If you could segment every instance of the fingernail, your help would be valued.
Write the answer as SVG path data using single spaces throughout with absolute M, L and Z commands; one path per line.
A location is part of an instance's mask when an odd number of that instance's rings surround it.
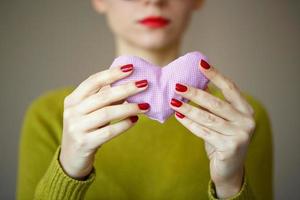
M 205 60 L 201 59 L 201 63 L 200 63 L 202 67 L 202 68 L 207 69 L 211 68 L 210 67 L 210 66 Z
M 133 70 L 133 65 L 131 64 L 127 64 L 125 65 L 120 68 L 122 72 L 128 72 Z
M 148 81 L 146 80 L 139 80 L 141 81 L 136 81 L 135 83 L 136 87 L 140 88 L 145 87 L 148 85 Z
M 134 123 L 138 120 L 138 116 L 132 116 L 128 119 L 130 119 L 132 123 Z
M 182 104 L 182 102 L 181 102 L 176 99 L 172 98 L 171 103 L 172 105 L 176 107 L 180 107 Z
M 138 105 L 139 109 L 144 110 L 148 110 L 150 106 L 148 103 L 141 103 L 139 104 Z
M 186 116 L 181 113 L 176 111 L 175 114 L 177 116 L 180 118 L 184 118 Z
M 187 91 L 188 88 L 185 86 L 181 84 L 177 83 L 176 84 L 176 89 L 175 87 L 176 91 L 183 92 Z
M 206 85 L 203 90 L 208 91 L 208 85 Z

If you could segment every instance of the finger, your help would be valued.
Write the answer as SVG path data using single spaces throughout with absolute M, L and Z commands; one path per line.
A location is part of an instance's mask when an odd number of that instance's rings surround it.
M 147 88 L 148 84 L 147 80 L 140 80 L 140 81 L 125 83 L 127 84 L 120 85 L 113 87 L 108 87 L 104 90 L 102 90 L 95 94 L 88 97 L 81 102 L 76 108 L 79 113 L 83 114 L 87 114 L 98 109 L 105 106 L 110 105 L 115 102 L 117 102 L 137 93 L 141 92 Z
M 82 82 L 69 96 L 66 103 L 68 107 L 77 104 L 85 98 L 93 93 L 97 92 L 99 90 L 103 87 L 114 82 L 127 76 L 132 73 L 133 69 L 133 65 L 123 65 L 125 66 L 115 67 L 111 68 L 97 73 L 92 75 Z
M 225 136 L 209 128 L 202 126 L 193 120 L 187 117 L 181 113 L 176 112 L 175 115 L 177 120 L 182 124 L 195 135 L 198 137 L 202 138 L 205 142 L 207 142 L 217 148 L 220 149 L 224 146 Z
M 115 105 L 124 103 L 126 100 L 124 99 L 122 100 L 120 100 L 112 103 L 109 105 Z M 112 87 L 110 86 L 112 85 L 107 85 L 103 87 L 96 93 L 98 93 L 102 92 L 102 91 L 107 89 Z
M 138 119 L 138 117 L 136 116 L 132 116 L 128 118 L 127 118 L 115 123 L 108 126 L 103 127 L 105 128 L 100 128 L 85 135 L 85 137 L 88 143 L 93 147 L 90 148 L 97 148 L 103 144 L 104 143 L 119 135 L 134 125 Z
M 183 84 L 177 83 L 175 89 L 176 93 L 177 93 L 186 98 L 189 99 L 202 107 L 208 109 L 210 112 L 215 114 L 227 120 L 234 121 L 239 121 L 239 120 L 244 118 L 246 116 L 245 115 L 233 107 L 232 105 L 225 101 L 201 89 L 198 89 L 194 87 Z
M 215 68 L 207 63 L 206 61 L 202 60 L 200 62 L 201 67 L 200 68 L 203 73 L 207 78 L 211 80 L 211 82 L 219 88 L 222 92 L 225 98 L 237 109 L 243 113 L 250 115 L 253 114 L 253 109 L 242 95 L 239 89 L 235 83 L 233 81 L 226 77 L 222 74 Z
M 146 103 L 136 104 L 132 103 L 128 103 L 126 104 L 122 104 L 110 106 L 105 107 L 93 112 L 78 118 L 78 126 L 79 130 L 85 132 L 94 129 L 114 120 L 118 120 L 122 119 L 135 115 L 147 112 L 150 108 L 150 105 Z
M 225 120 L 213 114 L 203 110 L 201 108 L 197 108 L 187 103 L 178 100 L 173 98 L 170 103 L 171 108 L 175 109 L 174 110 L 179 112 L 186 116 L 190 119 L 200 124 L 201 125 L 221 133 L 225 135 L 230 135 L 234 134 L 235 127 Z

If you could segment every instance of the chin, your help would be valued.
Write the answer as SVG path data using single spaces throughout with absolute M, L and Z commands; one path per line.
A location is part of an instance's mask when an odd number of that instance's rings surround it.
M 135 46 L 138 46 L 145 49 L 154 49 L 158 50 L 160 49 L 164 49 L 165 47 L 170 45 L 176 41 L 176 37 L 170 35 L 158 34 L 142 34 L 135 37 L 131 37 L 130 40 Z

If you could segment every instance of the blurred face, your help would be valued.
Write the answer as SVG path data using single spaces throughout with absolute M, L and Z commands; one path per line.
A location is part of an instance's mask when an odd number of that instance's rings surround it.
M 121 39 L 134 45 L 149 49 L 159 49 L 171 44 L 176 41 L 180 40 L 189 23 L 192 12 L 200 7 L 201 0 L 92 0 L 94 7 L 97 11 L 106 15 L 108 24 L 115 36 L 119 39 Z

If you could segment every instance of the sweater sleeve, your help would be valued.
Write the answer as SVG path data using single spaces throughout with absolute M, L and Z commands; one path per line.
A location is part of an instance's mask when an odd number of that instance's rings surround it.
M 95 171 L 90 175 L 87 180 L 79 181 L 67 176 L 62 169 L 59 163 L 58 159 L 60 148 L 62 128 L 63 101 L 66 94 L 65 90 L 54 91 L 50 91 L 34 100 L 28 107 L 25 113 L 21 130 L 19 149 L 19 156 L 16 199 L 20 200 L 45 199 L 80 199 L 85 193 L 90 184 L 93 182 L 95 175 Z
M 38 200 L 41 199 L 46 199 L 61 200 L 65 199 L 76 200 L 83 199 L 86 191 L 95 178 L 95 172 L 94 168 L 90 175 L 86 179 L 82 181 L 80 180 L 76 180 L 66 175 L 61 167 L 59 162 L 59 158 L 60 148 L 57 148 L 49 167 L 43 177 L 40 181 L 35 191 L 34 199 Z
M 240 191 L 235 195 L 228 199 L 229 200 L 254 200 L 255 198 L 252 190 L 249 184 L 247 176 L 248 176 L 246 172 L 243 181 L 243 183 Z M 219 198 L 217 198 L 215 186 L 212 180 L 210 178 L 208 186 L 208 192 L 209 200 L 216 200 Z

